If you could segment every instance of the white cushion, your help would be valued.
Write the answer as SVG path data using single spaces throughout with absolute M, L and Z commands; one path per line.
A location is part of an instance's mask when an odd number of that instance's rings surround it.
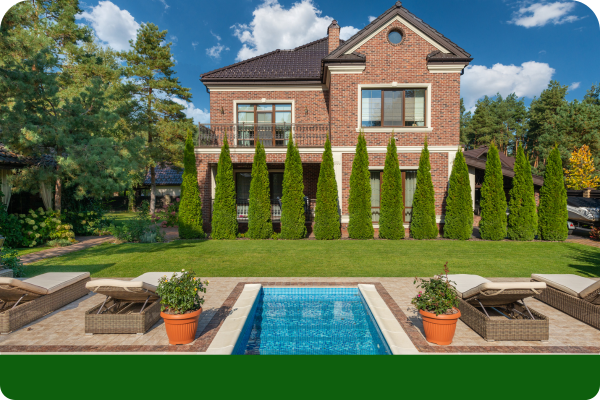
M 571 295 L 577 297 L 585 298 L 587 296 L 592 292 L 600 288 L 600 281 L 596 281 L 591 279 L 572 274 L 531 274 L 532 278 L 546 283 L 547 285 Z
M 481 284 L 491 282 L 489 280 L 477 275 L 465 274 L 454 274 L 452 275 L 448 275 L 448 280 L 451 281 L 457 292 L 462 298 L 462 294 L 481 285 Z
M 89 278 L 90 274 L 89 272 L 56 272 L 52 273 L 46 273 L 27 279 L 21 282 L 29 285 L 33 285 L 47 290 L 46 294 L 50 294 L 73 284 L 79 281 Z
M 133 282 L 140 281 L 145 282 L 154 286 L 158 287 L 159 281 L 162 277 L 166 276 L 168 279 L 172 279 L 173 274 L 178 275 L 178 273 L 170 272 L 148 272 L 137 277 L 131 280 Z
M 477 295 L 482 291 L 493 290 L 525 290 L 529 289 L 540 290 L 544 290 L 547 285 L 543 282 L 493 282 L 481 277 L 477 275 L 459 274 L 455 275 L 448 275 L 448 280 L 455 283 L 454 285 L 458 294 L 463 298 L 468 298 Z
M 27 283 L 23 281 L 13 278 L 9 278 L 3 277 L 5 278 L 0 278 L 0 285 L 7 289 L 12 290 L 17 290 L 21 289 L 22 290 L 40 295 L 44 295 L 48 294 L 48 290 L 45 288 Z
M 97 289 L 103 287 L 116 287 L 126 289 L 144 289 L 149 291 L 156 292 L 157 288 L 156 286 L 140 281 L 129 281 L 114 279 L 100 279 L 91 281 L 86 284 L 86 288 L 97 293 Z

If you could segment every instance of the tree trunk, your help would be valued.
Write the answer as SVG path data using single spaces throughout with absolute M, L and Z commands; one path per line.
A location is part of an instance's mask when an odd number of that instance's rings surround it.
M 56 211 L 60 213 L 61 209 L 62 189 L 62 182 L 60 178 L 57 178 L 55 188 L 54 206 L 55 210 Z
M 156 199 L 155 191 L 156 187 L 155 177 L 156 179 L 155 172 L 155 167 L 151 165 L 150 170 L 151 183 L 150 192 L 150 215 L 154 215 L 155 211 Z

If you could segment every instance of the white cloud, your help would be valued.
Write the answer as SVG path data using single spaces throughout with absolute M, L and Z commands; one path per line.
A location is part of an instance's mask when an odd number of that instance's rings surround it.
M 169 8 L 170 7 L 166 2 L 166 0 L 158 0 L 165 6 L 165 10 Z
M 568 89 L 571 90 L 575 90 L 579 88 L 581 83 L 582 82 L 573 82 L 569 87 Z
M 221 41 L 221 37 L 218 35 L 212 32 L 212 30 L 210 30 L 210 32 L 217 40 L 218 41 L 220 42 Z
M 195 107 L 193 103 L 189 102 L 189 103 L 183 100 L 176 98 L 171 99 L 176 103 L 182 105 L 186 107 L 183 111 L 188 118 L 192 118 L 195 123 L 210 123 L 210 112 L 206 109 L 203 110 Z
M 195 51 L 196 49 L 196 47 L 200 44 L 197 42 L 192 42 L 191 44 L 193 47 Z
M 491 68 L 485 66 L 477 65 L 468 66 L 465 70 L 464 74 L 461 78 L 461 95 L 464 100 L 466 110 L 473 110 L 477 100 L 486 95 L 493 96 L 499 93 L 504 96 L 514 93 L 519 97 L 527 97 L 531 98 L 538 95 L 546 88 L 552 77 L 555 71 L 546 63 L 541 63 L 533 61 L 523 63 L 521 66 L 496 64 Z
M 574 15 L 567 15 L 572 11 L 575 6 L 575 2 L 555 2 L 553 3 L 539 3 L 533 4 L 527 7 L 522 7 L 514 13 L 513 18 L 510 22 L 527 28 L 544 26 L 549 23 L 556 25 L 575 21 L 581 18 Z
M 206 48 L 206 54 L 211 57 L 216 59 L 220 58 L 222 50 L 223 51 L 224 50 L 228 51 L 229 49 L 230 48 L 224 46 L 219 43 L 219 44 L 216 45 L 210 48 Z
M 170 40 L 173 44 L 173 47 L 178 42 L 178 38 L 174 35 L 170 35 Z
M 276 49 L 291 49 L 327 36 L 327 29 L 333 19 L 328 16 L 321 17 L 322 11 L 318 10 L 312 0 L 302 0 L 294 4 L 288 9 L 283 8 L 276 0 L 266 0 L 253 11 L 253 20 L 248 24 L 235 24 L 230 28 L 234 29 L 234 34 L 243 44 L 237 55 L 236 61 L 243 60 L 263 54 Z M 341 28 L 340 35 L 342 39 L 352 36 L 359 29 L 349 26 Z
M 378 17 L 370 16 L 368 17 L 369 23 L 370 23 Z
M 103 45 L 107 45 L 118 51 L 128 50 L 130 47 L 128 40 L 135 40 L 137 32 L 140 26 L 135 20 L 133 16 L 126 10 L 122 10 L 110 1 L 100 1 L 97 6 L 93 7 L 88 11 L 85 11 L 75 17 L 78 19 L 84 19 L 90 22 L 92 27 L 95 31 L 96 35 Z

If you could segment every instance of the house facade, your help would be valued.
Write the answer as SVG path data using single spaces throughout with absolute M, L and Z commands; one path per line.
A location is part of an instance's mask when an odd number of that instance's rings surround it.
M 371 202 L 374 227 L 378 228 L 381 175 L 383 170 L 387 144 L 392 134 L 396 139 L 399 162 L 402 172 L 405 207 L 405 229 L 409 226 L 419 158 L 426 138 L 431 154 L 431 163 L 438 223 L 443 224 L 446 192 L 452 163 L 459 146 L 460 76 L 471 60 L 470 54 L 415 16 L 399 2 L 346 41 L 339 39 L 340 26 L 333 20 L 324 38 L 290 50 L 278 50 L 203 74 L 200 78 L 210 93 L 210 124 L 201 126 L 196 156 L 206 229 L 210 230 L 211 210 L 215 192 L 215 178 L 220 149 L 226 134 L 230 145 L 238 200 L 238 216 L 242 231 L 247 208 L 251 166 L 256 142 L 261 141 L 265 146 L 270 176 L 273 218 L 276 224 L 280 210 L 277 198 L 281 196 L 283 173 L 287 141 L 293 138 L 299 147 L 303 165 L 305 194 L 307 198 L 307 223 L 310 224 L 316 198 L 317 183 L 326 134 L 330 133 L 341 213 L 342 231 L 346 229 L 349 219 L 348 213 L 349 181 L 359 131 L 364 131 L 368 148 L 372 190 Z

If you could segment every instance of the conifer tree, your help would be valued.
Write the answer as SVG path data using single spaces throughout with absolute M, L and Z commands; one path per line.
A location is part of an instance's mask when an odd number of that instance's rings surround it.
M 359 134 L 356 149 L 356 153 L 353 161 L 350 179 L 350 189 L 348 209 L 349 213 L 348 233 L 350 238 L 357 239 L 372 239 L 374 234 L 374 230 L 372 222 L 370 174 L 366 140 L 362 131 Z
M 179 81 L 173 68 L 175 64 L 171 52 L 171 43 L 165 40 L 168 31 L 159 31 L 155 23 L 142 24 L 138 30 L 135 42 L 130 40 L 132 50 L 121 53 L 121 57 L 127 62 L 126 75 L 134 88 L 132 92 L 139 100 L 140 112 L 140 123 L 147 135 L 148 166 L 150 170 L 151 183 L 150 194 L 150 213 L 154 215 L 156 199 L 156 191 L 155 169 L 156 165 L 172 160 L 166 159 L 168 154 L 177 154 L 177 151 L 168 151 L 173 147 L 177 147 L 182 144 L 177 138 L 170 135 L 161 134 L 164 130 L 158 130 L 157 125 L 162 121 L 172 122 L 186 120 L 184 112 L 185 106 L 175 101 L 189 102 L 191 98 L 190 90 L 180 85 Z
M 188 131 L 188 136 L 185 143 L 184 160 L 184 170 L 182 178 L 181 193 L 181 199 L 179 209 L 178 228 L 180 239 L 196 239 L 206 237 L 203 230 L 202 209 L 202 205 L 198 185 L 198 181 L 194 150 L 193 135 L 191 131 Z
M 487 156 L 485 175 L 481 190 L 481 210 L 480 233 L 483 240 L 502 240 L 506 237 L 507 229 L 507 222 L 506 211 L 507 205 L 503 182 L 503 178 L 498 150 L 494 143 L 491 143 Z
M 226 134 L 225 133 L 223 144 L 220 155 L 217 170 L 215 194 L 214 205 L 212 219 L 212 228 L 211 237 L 214 239 L 236 239 L 238 230 L 237 213 L 236 196 L 232 164 L 229 147 Z
M 288 145 L 284 171 L 281 213 L 281 233 L 279 237 L 282 239 L 300 239 L 306 237 L 306 219 L 304 207 L 304 189 L 302 165 L 299 150 L 290 138 Z
M 270 195 L 269 176 L 266 161 L 266 156 L 263 144 L 259 141 L 256 147 L 252 168 L 249 196 L 248 230 L 247 237 L 254 239 L 270 239 L 273 234 L 273 229 L 271 215 L 271 204 Z
M 436 222 L 435 205 L 435 197 L 431 174 L 430 158 L 426 139 L 421 153 L 417 175 L 416 189 L 414 194 L 412 219 L 410 226 L 410 232 L 413 238 L 418 239 L 435 239 L 438 235 L 438 230 Z
M 565 241 L 568 235 L 568 229 L 567 222 L 568 218 L 567 203 L 567 196 L 565 187 L 561 157 L 557 145 L 552 150 L 546 165 L 544 177 L 544 183 L 540 191 L 540 201 L 538 213 L 538 217 L 539 235 L 542 240 L 559 241 Z
M 381 185 L 381 191 L 379 229 L 379 238 L 396 240 L 405 238 L 405 233 L 403 224 L 404 204 L 402 193 L 402 179 L 399 165 L 395 138 L 392 133 L 387 149 L 385 164 L 383 172 L 383 179 Z
M 507 230 L 508 236 L 511 240 L 530 241 L 534 239 L 538 229 L 537 222 L 537 213 L 535 200 L 535 196 L 530 164 L 526 157 L 522 146 L 518 146 L 514 167 L 514 175 L 510 192 L 508 224 Z
M 444 232 L 444 237 L 451 239 L 466 240 L 471 239 L 473 228 L 473 208 L 470 183 L 468 169 L 463 153 L 459 149 L 454 160 L 451 175 L 449 181 L 448 195 L 446 199 L 446 206 Z
M 337 185 L 335 175 L 331 144 L 328 134 L 326 141 L 319 174 L 317 189 L 317 195 L 315 213 L 314 235 L 317 240 L 330 240 L 339 239 L 341 236 Z

